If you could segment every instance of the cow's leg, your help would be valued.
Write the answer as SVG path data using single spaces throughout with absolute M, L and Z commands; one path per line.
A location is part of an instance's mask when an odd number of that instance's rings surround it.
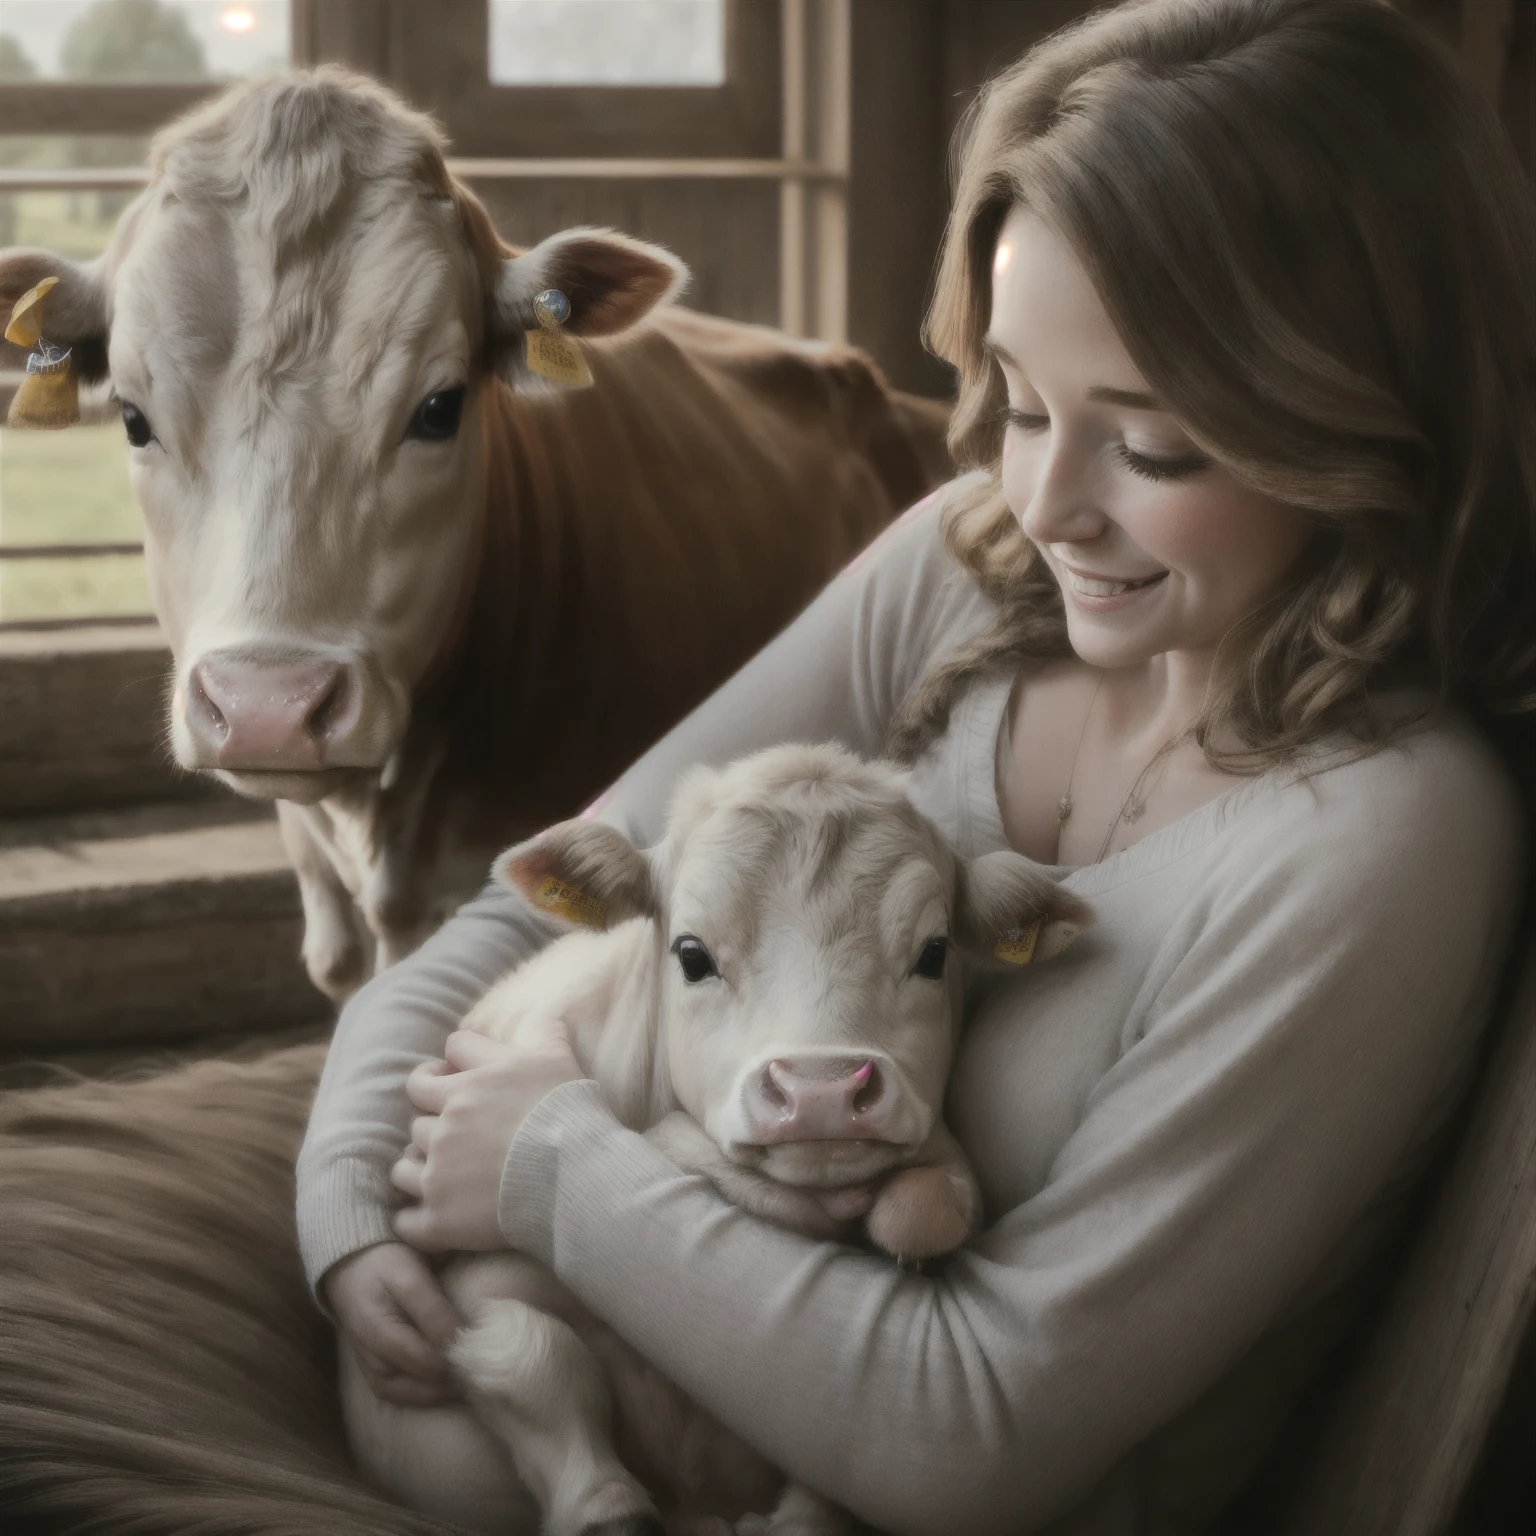
M 621 1463 L 611 1441 L 612 1399 L 602 1369 L 570 1324 L 525 1302 L 507 1298 L 484 1303 L 471 1323 L 455 1338 L 448 1353 L 474 1408 L 507 1445 L 519 1475 L 544 1510 L 546 1536 L 663 1536 L 656 1509 L 643 1487 Z
M 789 1484 L 772 1513 L 766 1516 L 750 1515 L 736 1521 L 736 1536 L 855 1536 L 863 1528 L 843 1509 L 803 1486 Z
M 277 810 L 283 843 L 297 875 L 304 917 L 303 960 L 313 983 L 339 1007 L 357 990 L 372 969 L 372 946 L 362 931 L 353 897 L 339 874 L 315 812 L 308 808 L 279 800 Z

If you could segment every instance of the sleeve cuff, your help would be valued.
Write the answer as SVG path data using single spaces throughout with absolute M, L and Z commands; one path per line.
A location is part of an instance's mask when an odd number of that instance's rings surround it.
M 550 1091 L 527 1116 L 511 1142 L 499 1188 L 498 1223 L 509 1245 L 554 1267 L 554 1232 L 559 1162 L 562 1151 L 574 1147 L 590 1147 L 621 1127 L 608 1108 L 596 1079 L 582 1079 L 565 1083 Z
M 303 1182 L 304 1198 L 297 1203 L 296 1216 L 300 1251 L 304 1259 L 306 1279 L 317 1304 L 330 1316 L 319 1288 L 322 1278 L 334 1264 L 360 1250 L 395 1237 L 389 1220 L 399 1198 L 376 1162 L 344 1157 L 308 1174 Z

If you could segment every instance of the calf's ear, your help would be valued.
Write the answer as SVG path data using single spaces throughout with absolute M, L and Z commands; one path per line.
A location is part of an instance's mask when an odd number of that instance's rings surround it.
M 496 878 L 523 897 L 533 908 L 573 927 L 606 928 L 636 916 L 657 916 L 660 910 L 650 867 L 643 854 L 617 830 L 601 822 L 580 819 L 560 823 L 497 857 L 493 869 Z
M 97 263 L 80 264 L 58 254 L 38 248 L 14 248 L 0 251 L 0 333 L 9 322 L 14 305 L 26 293 L 50 275 L 60 280 L 41 301 L 39 318 L 43 337 L 49 342 L 72 350 L 74 370 L 87 383 L 105 375 L 107 367 L 107 293 Z
M 1029 859 L 1010 851 L 1000 851 L 959 863 L 953 928 L 955 941 L 972 954 L 1016 967 L 1056 957 L 1077 939 L 1093 919 L 1091 909 Z

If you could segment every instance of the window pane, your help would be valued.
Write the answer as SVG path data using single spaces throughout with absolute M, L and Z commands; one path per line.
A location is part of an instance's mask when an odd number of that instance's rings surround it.
M 114 421 L 79 425 L 60 432 L 0 428 L 0 545 L 47 545 L 92 542 L 137 542 L 143 538 L 142 519 L 127 480 L 127 449 L 121 423 Z M 142 556 L 104 556 L 66 559 L 0 559 L 0 621 L 150 612 Z
M 283 66 L 291 57 L 289 0 L 49 0 L 5 0 L 0 9 L 0 78 L 83 79 L 138 81 L 178 81 L 232 78 Z
M 81 260 L 96 256 L 105 249 L 118 216 L 134 195 L 134 191 L 0 191 L 0 248 L 12 245 L 41 246 Z M 0 135 L 0 170 L 70 171 L 144 166 L 148 139 L 121 135 Z M 0 345 L 0 369 L 22 367 L 22 355 Z
M 715 86 L 725 80 L 723 0 L 490 0 L 490 71 L 492 83 L 510 85 L 555 85 L 574 84 Z

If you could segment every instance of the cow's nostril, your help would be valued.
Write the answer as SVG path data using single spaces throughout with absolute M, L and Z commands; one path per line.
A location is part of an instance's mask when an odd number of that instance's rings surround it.
M 336 723 L 344 708 L 347 692 L 346 672 L 338 667 L 330 684 L 310 710 L 304 721 L 304 729 L 312 736 L 318 738 L 325 736 Z
M 855 1082 L 859 1084 L 850 1103 L 854 1113 L 865 1112 L 878 1103 L 883 1093 L 883 1081 L 878 1068 L 873 1061 L 866 1061 L 854 1075 Z
M 208 693 L 201 674 L 201 667 L 192 672 L 192 705 L 223 738 L 229 735 L 229 724 L 223 712 Z

